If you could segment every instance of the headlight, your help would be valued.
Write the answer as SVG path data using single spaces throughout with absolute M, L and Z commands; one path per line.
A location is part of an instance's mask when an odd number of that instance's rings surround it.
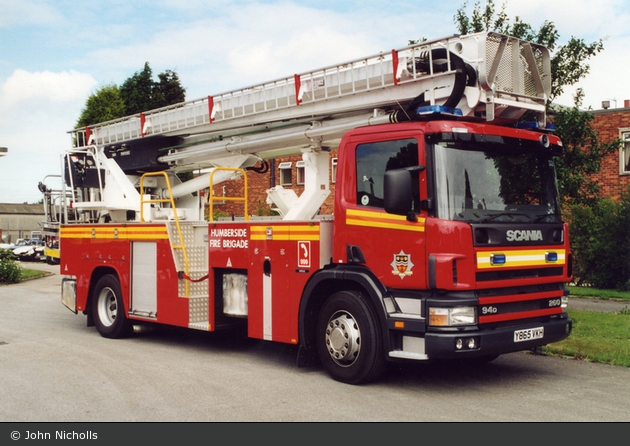
M 429 326 L 449 326 L 472 325 L 477 323 L 476 311 L 475 307 L 459 307 L 447 308 L 431 307 L 429 310 Z

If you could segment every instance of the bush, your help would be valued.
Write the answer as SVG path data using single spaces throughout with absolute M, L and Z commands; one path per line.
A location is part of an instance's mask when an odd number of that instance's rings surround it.
M 272 210 L 268 204 L 263 200 L 262 199 L 258 199 L 257 201 L 255 213 L 254 215 L 259 216 L 274 216 L 279 215 L 276 211 Z
M 21 273 L 21 268 L 17 262 L 17 258 L 10 250 L 0 249 L 0 283 L 5 283 L 7 284 L 16 283 L 19 281 Z
M 569 229 L 571 236 L 571 242 L 574 259 L 574 274 L 577 284 L 589 284 L 597 288 L 627 290 L 630 286 L 630 194 L 626 193 L 617 202 L 610 199 L 599 199 L 591 207 L 579 206 L 570 207 Z

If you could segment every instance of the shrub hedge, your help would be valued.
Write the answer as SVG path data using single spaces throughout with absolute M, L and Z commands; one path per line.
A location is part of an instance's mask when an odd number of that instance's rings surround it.
M 568 221 L 574 259 L 573 266 L 575 281 L 577 285 L 591 285 L 597 288 L 612 289 L 630 291 L 630 193 L 624 193 L 620 200 L 614 200 L 603 198 L 596 200 L 591 206 L 575 205 L 570 207 Z
M 16 283 L 20 280 L 21 270 L 20 266 L 17 262 L 17 258 L 11 251 L 4 249 L 0 249 L 0 283 L 5 283 L 7 284 Z

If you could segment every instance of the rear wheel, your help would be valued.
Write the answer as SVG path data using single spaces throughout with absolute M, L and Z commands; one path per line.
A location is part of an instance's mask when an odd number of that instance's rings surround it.
M 383 373 L 386 363 L 383 351 L 383 343 L 377 320 L 374 312 L 362 293 L 354 291 L 341 291 L 330 296 L 324 305 L 318 317 L 317 330 L 317 345 L 320 358 L 329 375 L 335 380 L 351 384 L 360 384 L 375 380 Z
M 96 284 L 92 297 L 92 308 L 95 325 L 98 331 L 103 337 L 110 338 L 120 338 L 131 334 L 133 327 L 131 323 L 127 318 L 122 300 L 121 290 L 119 281 L 115 275 L 104 275 Z

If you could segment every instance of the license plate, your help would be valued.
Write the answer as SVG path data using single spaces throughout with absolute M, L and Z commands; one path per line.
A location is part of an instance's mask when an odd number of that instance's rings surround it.
M 544 327 L 539 327 L 537 328 L 518 330 L 514 331 L 514 342 L 520 342 L 544 338 Z

